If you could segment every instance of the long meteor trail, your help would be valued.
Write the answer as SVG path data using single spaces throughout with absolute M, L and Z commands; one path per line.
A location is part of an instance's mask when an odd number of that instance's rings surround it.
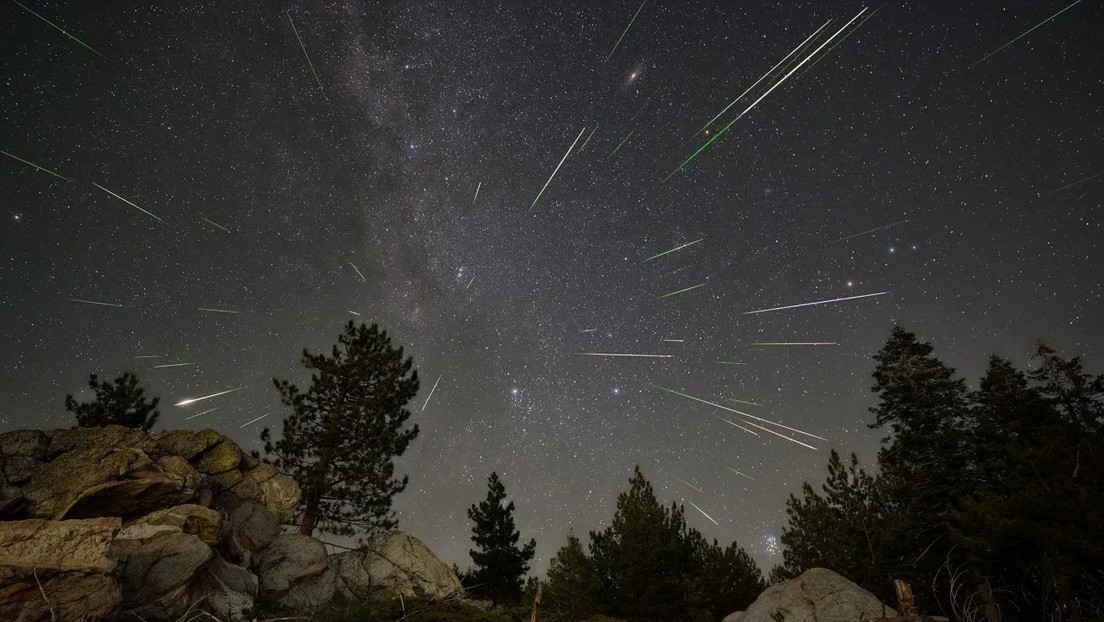
M 909 221 L 905 219 L 885 225 L 866 230 L 853 234 L 852 234 L 840 239 L 839 241 L 846 241 L 856 237 L 880 231 L 902 224 Z
M 239 314 L 241 311 L 223 309 L 213 308 L 198 308 L 198 310 L 206 312 L 220 313 L 227 314 Z
M 30 166 L 41 172 L 44 172 L 53 176 L 69 182 L 74 182 L 74 180 L 59 174 L 53 171 L 9 153 L 5 151 L 0 151 L 4 155 Z
M 95 301 L 80 299 L 76 299 L 70 298 L 69 300 L 76 302 L 95 305 L 113 307 L 121 308 L 125 308 L 125 305 L 120 304 Z
M 563 157 L 530 206 L 529 212 L 531 212 L 558 171 L 571 152 L 573 150 L 579 139 L 585 131 L 585 127 L 584 127 Z
M 366 280 L 364 276 L 360 270 L 353 264 L 350 261 L 349 264 L 354 270 L 355 271 L 362 282 L 366 282 Z
M 707 284 L 705 282 L 689 287 L 675 291 L 669 292 L 658 297 L 662 299 L 684 293 L 701 287 Z
M 673 358 L 674 355 L 664 354 L 651 354 L 629 353 L 615 353 L 593 352 L 580 352 L 571 354 L 596 357 L 617 357 L 640 358 Z
M 641 262 L 644 263 L 658 258 L 698 243 L 706 239 L 703 237 L 688 243 L 684 244 L 663 252 L 657 254 L 647 258 Z
M 607 158 L 607 160 L 611 159 L 621 148 L 627 141 L 632 135 L 635 131 L 635 129 L 629 132 L 625 137 L 609 155 Z
M 217 410 L 218 410 L 218 407 L 212 408 L 195 414 L 185 418 L 185 420 L 190 420 Z
M 757 481 L 756 479 L 737 470 L 727 466 L 725 467 L 736 474 L 744 477 L 752 481 Z
M 58 26 L 46 18 L 40 15 L 16 0 L 12 1 L 25 10 L 46 23 L 82 46 L 105 59 L 107 59 L 107 57 L 73 35 Z
M 286 11 L 287 17 L 303 53 L 307 61 L 313 76 L 324 98 L 328 100 L 314 66 L 308 54 L 301 38 L 290 15 L 290 11 Z
M 675 479 L 700 493 L 705 493 L 702 489 L 676 476 L 673 476 Z
M 1097 178 L 1101 176 L 1101 172 L 1096 174 L 1063 186 L 1051 191 L 1047 194 L 1053 194 L 1067 189 L 1072 187 L 1092 180 Z
M 684 499 L 692 506 L 710 521 L 719 526 L 719 523 L 706 513 L 699 507 L 688 499 Z
M 434 393 L 436 388 L 442 377 L 443 376 L 439 376 L 439 377 L 431 389 L 431 391 L 423 405 L 423 412 L 428 405 L 428 404 Z
M 93 185 L 120 200 L 163 223 L 163 219 L 139 206 L 113 192 L 94 182 L 91 182 Z
M 256 422 L 266 417 L 271 415 L 273 413 L 267 413 L 255 418 L 239 426 L 239 428 L 243 428 L 246 426 Z
M 647 0 L 644 0 L 638 8 L 623 32 L 616 42 L 610 53 L 607 56 L 605 60 L 608 61 L 619 46 L 640 12 Z
M 824 41 L 810 54 L 770 87 L 722 129 L 667 176 L 665 180 L 677 173 L 722 135 L 737 121 L 749 112 L 759 103 L 806 63 L 837 36 L 846 29 L 857 19 L 866 12 L 868 8 L 865 8 L 843 26 Z
M 838 346 L 839 342 L 754 342 L 749 345 L 766 347 L 783 346 Z
M 671 389 L 652 384 L 651 387 L 670 393 L 740 415 L 740 416 L 759 421 L 772 425 L 813 438 L 826 441 L 827 439 L 813 434 L 756 416 L 684 393 Z M 790 441 L 814 450 L 816 450 L 816 448 L 763 427 L 750 422 L 744 422 L 749 425 L 779 436 Z
M 227 228 L 214 222 L 207 218 L 201 216 L 201 219 L 214 226 L 228 233 L 232 232 Z
M 1056 18 L 1060 15 L 1081 2 L 1083 0 L 1077 0 L 1049 17 L 998 48 L 994 50 L 979 60 L 970 65 L 967 69 L 970 69 L 977 65 L 1026 36 L 1040 27 Z
M 200 401 L 216 397 L 234 392 L 243 389 L 244 386 L 231 389 L 200 397 L 187 399 L 185 399 L 173 405 L 177 407 L 184 406 Z
M 180 362 L 182 363 L 177 363 L 157 365 L 153 365 L 153 369 L 166 368 L 189 366 L 196 364 L 192 362 Z
M 888 294 L 891 292 L 885 291 L 852 296 L 818 301 L 797 304 L 757 310 L 744 312 L 742 314 L 746 315 L 753 314 L 757 314 L 775 311 L 791 309 L 803 307 L 821 305 L 839 302 L 880 296 Z

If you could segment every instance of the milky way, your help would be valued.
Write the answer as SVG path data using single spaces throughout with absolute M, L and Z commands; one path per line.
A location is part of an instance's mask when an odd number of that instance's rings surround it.
M 423 388 L 411 407 L 422 433 L 400 461 L 412 484 L 396 501 L 401 527 L 424 539 L 444 560 L 467 566 L 470 530 L 464 510 L 485 495 L 488 473 L 498 471 L 514 501 L 522 536 L 538 540 L 538 571 L 572 530 L 581 535 L 607 522 L 635 464 L 640 464 L 663 500 L 686 500 L 690 523 L 710 538 L 741 542 L 765 569 L 777 561 L 786 494 L 822 477 L 829 448 L 856 452 L 869 463 L 882 432 L 867 429 L 873 354 L 897 323 L 934 342 L 937 354 L 973 381 L 994 352 L 1025 366 L 1037 337 L 1099 370 L 1104 333 L 1104 178 L 1099 3 L 1081 3 L 983 60 L 976 62 L 1064 7 L 1065 3 L 890 3 L 881 8 L 845 2 L 515 2 L 333 2 L 319 3 L 224 2 L 168 3 L 24 2 L 71 38 L 14 3 L 1 5 L 0 165 L 0 429 L 71 426 L 63 397 L 83 393 L 89 372 L 112 378 L 130 369 L 161 402 L 160 428 L 216 428 L 253 450 L 259 431 L 283 414 L 271 377 L 307 384 L 300 350 L 329 350 L 347 320 L 377 322 L 414 357 Z M 857 16 L 858 29 L 828 43 L 825 57 L 783 62 L 775 75 L 792 75 L 751 108 L 742 101 L 707 129 L 704 124 L 830 19 L 825 38 Z M 794 443 L 745 425 L 736 415 L 656 388 L 663 387 L 828 439 Z M 639 353 L 663 357 L 581 357 L 578 353 Z M 714 137 L 715 141 L 677 173 L 669 174 Z M 192 406 L 172 404 L 235 389 Z M 830 346 L 762 347 L 782 342 Z

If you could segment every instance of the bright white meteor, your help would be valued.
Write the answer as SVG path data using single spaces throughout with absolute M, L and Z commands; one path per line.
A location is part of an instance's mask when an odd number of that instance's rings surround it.
M 827 441 L 825 438 L 756 416 L 725 406 L 684 393 L 671 389 L 652 384 L 651 387 L 718 408 L 752 419 L 780 427 L 784 429 L 820 440 Z M 776 435 L 811 449 L 816 450 L 816 448 L 812 446 L 779 434 L 771 430 L 747 421 L 744 421 L 749 425 Z
M 244 388 L 244 386 L 209 395 L 196 398 L 185 399 L 173 405 L 178 407 L 185 406 L 200 401 L 219 396 L 234 392 Z
M 439 376 L 437 380 L 434 384 L 423 406 L 423 412 L 428 405 L 428 404 L 434 393 L 436 388 L 442 377 L 443 376 Z
M 704 494 L 704 491 L 700 488 L 676 476 L 674 476 L 675 479 L 699 492 Z
M 832 299 L 804 303 L 750 311 L 742 313 L 745 315 L 762 313 L 803 307 L 827 304 L 865 298 L 885 295 L 891 293 L 887 291 L 859 295 Z
M 573 150 L 579 139 L 585 131 L 585 127 L 584 127 L 563 157 L 531 205 L 529 212 L 531 212 L 558 171 L 564 162 Z
M 163 219 L 126 199 L 102 186 L 91 181 L 91 184 L 102 190 L 153 218 L 160 222 L 164 223 Z
M 613 353 L 591 352 L 581 352 L 572 354 L 597 357 L 629 357 L 652 358 L 672 358 L 674 355 L 662 354 L 648 354 L 626 353 Z
M 719 526 L 719 523 L 706 513 L 699 507 L 688 499 L 684 499 L 692 506 L 710 521 Z
M 246 426 L 256 422 L 272 414 L 273 413 L 267 413 L 264 415 L 260 416 L 245 423 L 239 426 L 239 428 L 243 428 Z

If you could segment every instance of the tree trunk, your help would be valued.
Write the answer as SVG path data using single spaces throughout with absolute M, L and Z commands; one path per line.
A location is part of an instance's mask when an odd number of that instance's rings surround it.
M 985 622 L 1001 622 L 1001 617 L 999 609 L 994 599 L 990 586 L 981 569 L 981 560 L 976 554 L 970 553 L 967 557 L 967 562 L 969 566 L 972 577 L 977 587 L 977 592 L 983 604 L 984 618 Z
M 307 536 L 311 536 L 317 522 L 317 515 L 315 511 L 306 510 L 304 514 L 303 520 L 300 526 L 299 533 Z

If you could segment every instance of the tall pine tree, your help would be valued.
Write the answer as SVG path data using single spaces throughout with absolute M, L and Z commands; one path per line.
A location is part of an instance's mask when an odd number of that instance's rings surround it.
M 517 602 L 522 596 L 523 579 L 529 568 L 529 564 L 535 553 L 536 540 L 531 540 L 518 548 L 520 532 L 516 529 L 513 514 L 515 507 L 513 502 L 505 503 L 506 495 L 505 488 L 496 473 L 492 472 L 488 481 L 487 499 L 468 508 L 468 518 L 473 521 L 473 541 L 479 549 L 469 551 L 475 566 L 472 576 L 472 591 L 491 600 L 494 605 Z
M 551 560 L 542 602 L 547 609 L 558 613 L 570 620 L 584 619 L 596 610 L 600 585 L 598 575 L 593 562 L 585 552 L 579 540 L 573 533 L 569 533 L 567 543 L 557 551 Z
M 67 410 L 74 413 L 79 427 L 100 427 L 108 425 L 120 425 L 148 432 L 152 429 L 159 415 L 157 408 L 160 398 L 154 398 L 148 402 L 144 396 L 144 389 L 139 386 L 137 376 L 129 371 L 112 381 L 98 382 L 97 374 L 91 374 L 88 384 L 95 394 L 95 399 L 89 402 L 80 403 L 75 400 L 73 395 L 66 395 L 65 406 Z
M 286 380 L 273 379 L 283 403 L 293 410 L 284 420 L 282 437 L 273 444 L 268 428 L 262 431 L 266 452 L 277 456 L 276 465 L 299 481 L 304 494 L 300 514 L 300 534 L 311 535 L 316 527 L 341 535 L 361 534 L 365 539 L 377 531 L 396 526 L 391 499 L 406 488 L 409 477 L 395 478 L 393 457 L 401 456 L 418 433 L 418 427 L 403 428 L 411 413 L 405 406 L 418 392 L 419 382 L 411 357 L 404 357 L 403 349 L 393 347 L 387 333 L 376 326 L 356 325 L 350 320 L 330 356 L 303 351 L 303 366 L 313 370 L 310 387 L 305 393 Z

